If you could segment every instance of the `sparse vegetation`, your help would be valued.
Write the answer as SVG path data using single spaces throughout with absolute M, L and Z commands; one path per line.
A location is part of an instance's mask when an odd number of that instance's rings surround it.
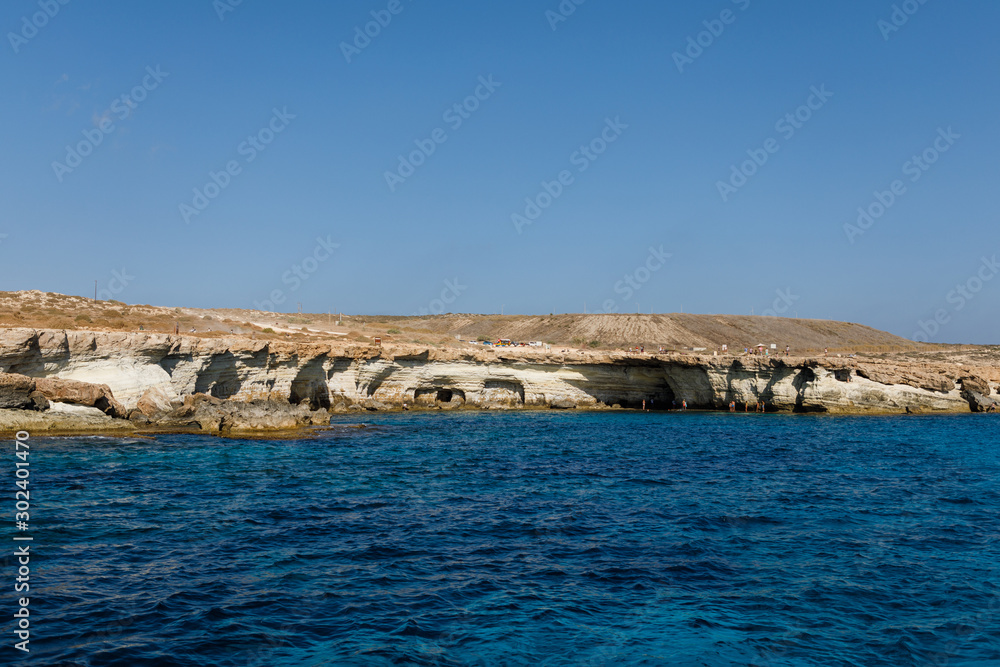
M 821 356 L 826 346 L 831 356 L 855 354 L 866 359 L 933 361 L 969 363 L 968 358 L 981 362 L 1000 356 L 1000 347 L 919 344 L 862 325 L 820 320 L 793 320 L 774 317 L 624 314 L 525 316 L 467 315 L 441 315 L 433 317 L 344 317 L 341 324 L 334 326 L 337 319 L 326 314 L 266 314 L 244 309 L 188 309 L 139 305 L 33 291 L 0 292 L 0 326 L 17 327 L 127 331 L 173 333 L 176 325 L 181 334 L 210 338 L 245 335 L 248 339 L 253 331 L 284 340 L 338 343 L 371 342 L 372 337 L 390 334 L 395 345 L 411 342 L 400 334 L 419 337 L 411 340 L 416 345 L 456 349 L 467 348 L 467 341 L 487 342 L 501 337 L 520 342 L 543 341 L 551 347 L 573 347 L 591 350 L 623 350 L 640 345 L 653 352 L 661 346 L 669 350 L 684 350 L 694 346 L 706 347 L 709 353 L 727 342 L 731 353 L 741 354 L 744 346 L 777 343 L 779 355 L 788 343 L 793 356 Z M 307 323 L 310 329 L 282 332 L 286 321 L 296 329 Z

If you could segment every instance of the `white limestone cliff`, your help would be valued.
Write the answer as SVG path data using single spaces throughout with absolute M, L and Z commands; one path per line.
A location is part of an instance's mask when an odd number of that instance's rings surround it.
M 258 341 L 241 338 L 203 338 L 162 334 L 0 329 L 0 371 L 38 377 L 55 377 L 108 385 L 124 408 L 134 409 L 146 392 L 162 401 L 199 393 L 240 401 L 260 399 L 298 403 L 307 400 L 315 407 L 351 406 L 391 408 L 405 404 L 451 408 L 464 406 L 484 408 L 640 406 L 644 399 L 658 409 L 686 400 L 690 407 L 724 409 L 732 400 L 740 404 L 764 401 L 770 410 L 843 413 L 968 412 L 971 407 L 966 382 L 978 392 L 992 393 L 1000 379 L 997 369 L 817 358 L 702 357 L 590 352 L 562 354 L 534 350 L 430 349 L 408 346 L 378 348 L 347 344 L 329 345 Z

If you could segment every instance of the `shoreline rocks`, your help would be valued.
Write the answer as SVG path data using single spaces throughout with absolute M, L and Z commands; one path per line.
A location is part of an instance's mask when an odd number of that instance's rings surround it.
M 329 421 L 330 413 L 412 410 L 608 409 L 612 407 L 666 409 L 685 401 L 691 409 L 727 409 L 729 404 L 764 403 L 769 411 L 842 414 L 956 413 L 987 410 L 994 403 L 1000 368 L 899 362 L 891 360 L 817 357 L 694 356 L 577 351 L 558 354 L 541 350 L 443 349 L 255 341 L 239 338 L 208 339 L 162 334 L 0 329 L 0 384 L 0 407 L 46 415 L 54 404 L 90 407 L 134 429 L 179 429 L 220 434 L 287 430 Z

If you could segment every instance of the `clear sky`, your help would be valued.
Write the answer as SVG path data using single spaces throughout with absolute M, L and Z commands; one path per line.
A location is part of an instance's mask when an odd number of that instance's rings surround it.
M 96 279 L 102 297 L 167 306 L 253 307 L 277 296 L 276 310 L 406 315 L 424 310 L 479 313 L 670 312 L 782 314 L 852 321 L 939 342 L 1000 343 L 997 190 L 1000 3 L 988 0 L 793 2 L 738 0 L 685 2 L 582 0 L 293 2 L 182 0 L 161 3 L 9 0 L 0 6 L 3 158 L 0 162 L 2 287 L 92 296 Z

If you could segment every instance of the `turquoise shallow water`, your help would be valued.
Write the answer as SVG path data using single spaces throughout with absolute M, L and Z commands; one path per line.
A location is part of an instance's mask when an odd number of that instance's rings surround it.
M 2 664 L 91 665 L 981 665 L 1000 664 L 1000 488 L 999 421 L 993 416 L 863 418 L 691 413 L 554 413 L 365 415 L 366 429 L 340 429 L 307 441 L 231 441 L 200 437 L 32 439 L 32 656 L 22 661 L 7 623 Z M 2 569 L 13 581 L 15 565 L 8 555 Z M 16 595 L 9 591 L 1 603 L 13 612 Z

